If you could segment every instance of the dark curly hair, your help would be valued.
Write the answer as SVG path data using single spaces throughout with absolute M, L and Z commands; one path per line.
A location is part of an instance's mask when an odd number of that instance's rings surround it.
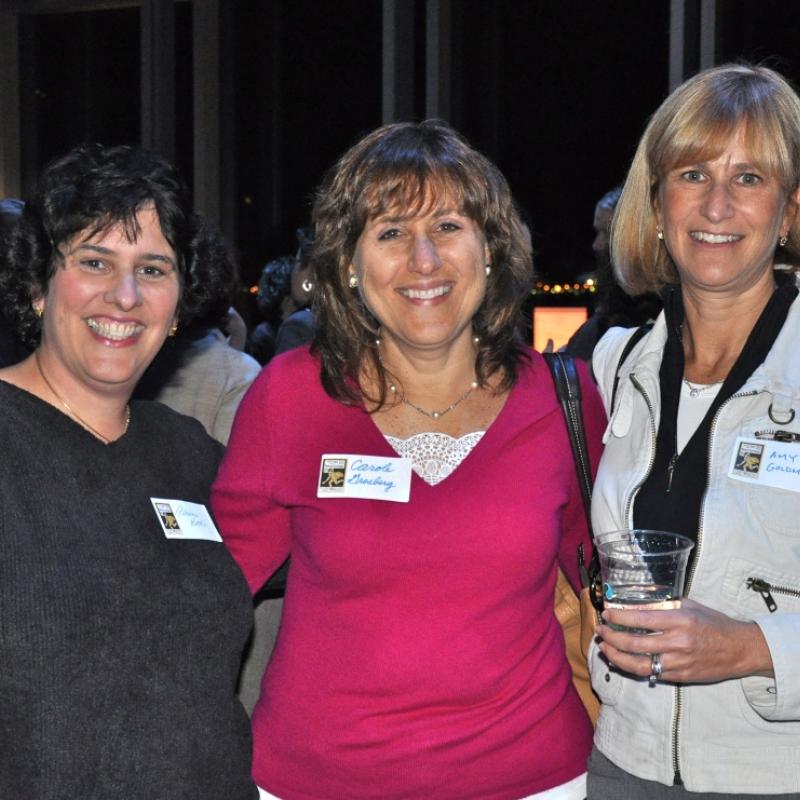
M 488 159 L 473 149 L 460 134 L 442 121 L 430 120 L 419 123 L 394 123 L 371 132 L 346 152 L 327 175 L 316 196 L 312 217 L 316 229 L 311 261 L 317 287 L 314 303 L 318 324 L 312 350 L 321 356 L 321 382 L 329 395 L 345 403 L 359 402 L 364 396 L 380 408 L 386 401 L 387 374 L 379 358 L 376 341 L 380 325 L 361 301 L 361 295 L 348 287 L 348 271 L 358 240 L 367 222 L 391 209 L 419 210 L 433 197 L 446 195 L 483 230 L 491 255 L 492 270 L 482 304 L 473 319 L 474 333 L 479 337 L 476 370 L 477 380 L 484 386 L 493 375 L 500 375 L 499 390 L 508 390 L 514 385 L 519 364 L 526 351 L 518 334 L 521 318 L 520 307 L 532 283 L 532 265 L 520 220 L 506 179 Z M 379 376 L 379 396 L 371 398 L 359 383 L 365 373 Z
M 48 165 L 40 177 L 34 197 L 25 204 L 21 220 L 11 233 L 0 255 L 0 291 L 7 317 L 25 343 L 37 347 L 41 332 L 40 322 L 32 307 L 33 300 L 46 292 L 51 277 L 63 258 L 59 247 L 81 233 L 90 236 L 120 225 L 131 242 L 138 236 L 137 213 L 146 206 L 154 206 L 164 236 L 175 252 L 181 284 L 178 318 L 185 324 L 217 313 L 223 304 L 227 308 L 231 271 L 220 234 L 193 211 L 189 191 L 175 168 L 158 154 L 135 146 L 104 147 L 98 144 L 83 144 Z

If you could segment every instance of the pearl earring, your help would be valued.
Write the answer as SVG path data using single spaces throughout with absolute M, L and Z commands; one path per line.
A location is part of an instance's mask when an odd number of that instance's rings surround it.
M 349 277 L 348 281 L 348 285 L 350 289 L 355 289 L 358 285 L 358 278 L 356 274 L 352 273 Z
M 487 264 L 485 267 L 485 273 L 487 277 L 490 275 L 491 271 L 491 265 Z

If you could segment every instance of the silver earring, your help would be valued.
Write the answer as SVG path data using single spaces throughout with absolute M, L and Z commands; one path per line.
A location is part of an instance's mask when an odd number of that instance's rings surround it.
M 307 278 L 302 281 L 301 286 L 304 292 L 309 293 L 313 290 L 313 282 Z
M 657 231 L 657 237 L 660 241 L 664 241 L 664 236 L 662 228 L 658 228 Z
M 491 274 L 491 265 L 489 264 L 488 263 L 485 267 L 485 273 L 487 277 Z
M 355 289 L 358 285 L 358 278 L 356 274 L 352 273 L 349 277 L 348 281 L 348 285 L 350 289 Z
M 777 244 L 781 247 L 785 247 L 787 243 L 788 239 L 788 235 L 782 235 L 779 239 Z

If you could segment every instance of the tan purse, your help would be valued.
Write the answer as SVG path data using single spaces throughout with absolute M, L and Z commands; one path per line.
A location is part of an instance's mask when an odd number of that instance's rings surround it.
M 584 563 L 582 545 L 577 556 L 583 581 L 585 585 L 578 596 L 563 573 L 559 568 L 554 599 L 554 612 L 563 630 L 567 658 L 572 671 L 572 681 L 594 726 L 599 714 L 600 704 L 599 699 L 592 689 L 588 666 L 588 651 L 598 622 L 597 595 L 598 566 L 595 558 L 590 559 L 588 569 Z M 564 353 L 544 353 L 545 359 L 552 373 L 557 395 L 561 403 L 572 449 L 588 525 L 591 532 L 590 504 L 591 498 L 591 474 L 580 403 L 580 383 L 572 357 Z
M 555 592 L 554 607 L 555 615 L 561 625 L 565 641 L 567 659 L 572 671 L 572 682 L 582 701 L 594 726 L 599 714 L 600 702 L 591 685 L 588 663 L 588 650 L 595 631 L 597 615 L 589 597 L 589 587 L 582 589 L 580 596 L 576 594 L 563 572 L 559 569 Z

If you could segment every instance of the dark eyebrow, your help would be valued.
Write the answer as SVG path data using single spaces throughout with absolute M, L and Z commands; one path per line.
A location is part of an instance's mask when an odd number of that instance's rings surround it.
M 401 215 L 395 214 L 393 215 L 380 215 L 372 220 L 373 224 L 394 224 L 403 222 L 416 214 L 403 214 Z M 436 219 L 446 216 L 453 215 L 466 216 L 463 212 L 451 207 L 447 207 L 436 211 L 433 215 Z
M 100 245 L 88 243 L 83 243 L 74 248 L 73 252 L 83 250 L 85 250 L 103 255 L 114 255 L 115 251 L 109 248 L 104 247 Z M 168 256 L 157 253 L 145 253 L 141 255 L 143 260 L 160 262 L 168 264 L 174 267 L 176 266 L 174 260 Z

